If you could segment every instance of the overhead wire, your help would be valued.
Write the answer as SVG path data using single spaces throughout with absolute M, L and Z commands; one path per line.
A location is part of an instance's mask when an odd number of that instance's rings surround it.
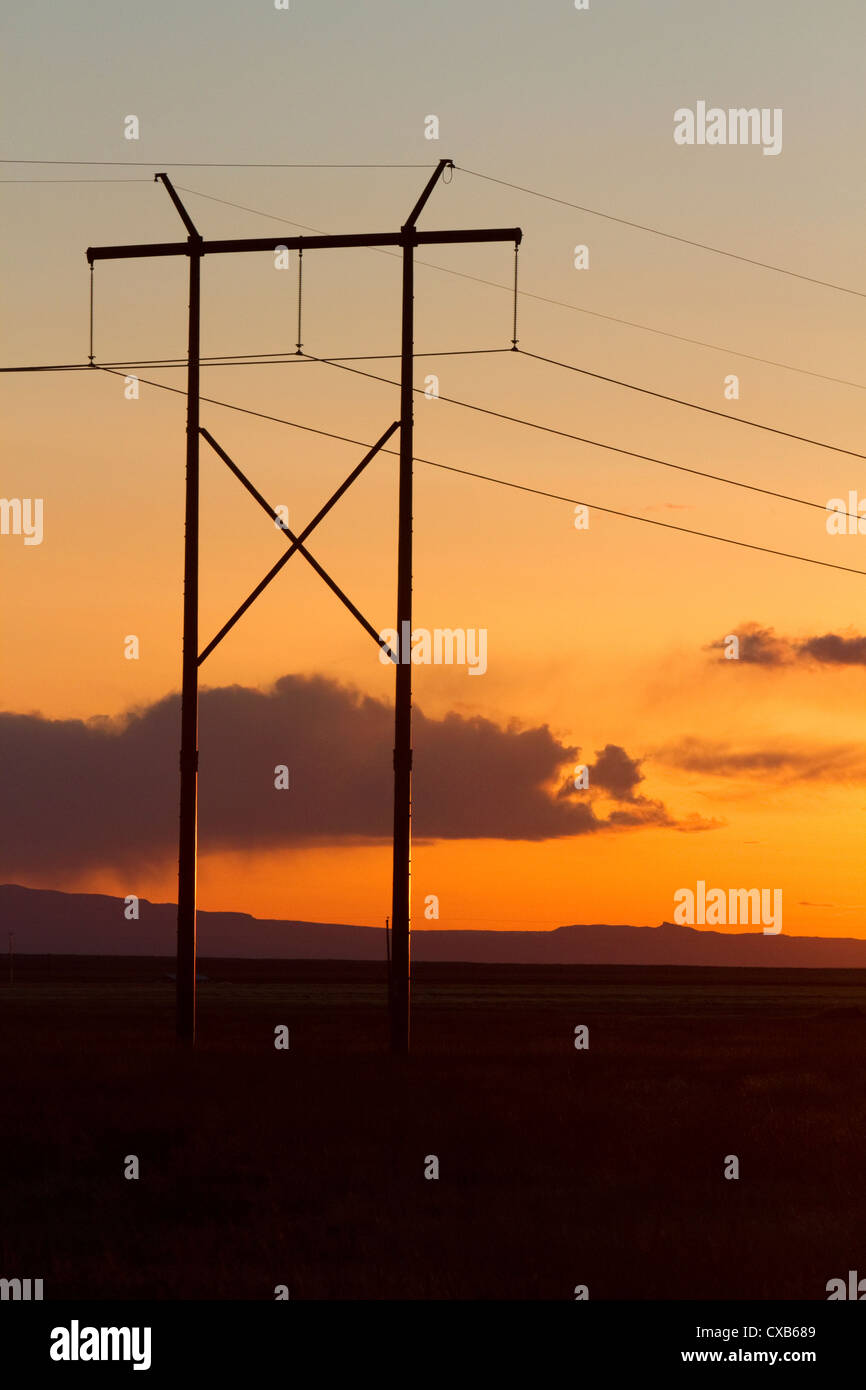
M 866 577 L 865 570 L 710 533 L 609 507 L 459 467 L 415 455 L 413 461 L 438 469 L 548 499 L 586 507 L 590 510 L 708 540 L 834 570 Z M 366 449 L 374 447 L 367 442 L 210 397 L 200 396 L 201 401 L 239 413 Z M 139 378 L 145 384 L 186 398 L 187 392 L 181 388 L 172 387 L 167 384 Z M 110 368 L 97 366 L 96 370 L 120 376 L 123 372 Z M 399 450 L 383 448 L 380 452 L 399 457 Z
M 532 300 L 694 346 L 816 379 L 860 390 L 866 390 L 866 384 L 767 358 L 738 349 L 709 342 L 595 310 L 523 289 L 518 292 L 520 298 Z M 309 226 L 287 218 L 194 189 L 177 185 L 182 191 L 255 215 L 318 234 L 325 234 L 323 229 Z M 414 263 L 419 266 L 513 294 L 513 286 L 417 258 Z M 379 247 L 370 249 L 377 254 L 399 257 L 400 253 Z
M 631 220 L 526 187 L 509 181 L 455 165 L 455 170 L 485 181 L 497 184 L 522 193 L 647 233 L 711 253 L 849 295 L 866 298 L 866 291 L 817 278 L 806 274 L 730 251 L 690 238 Z

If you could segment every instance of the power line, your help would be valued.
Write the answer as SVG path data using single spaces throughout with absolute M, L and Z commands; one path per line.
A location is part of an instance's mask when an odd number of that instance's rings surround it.
M 138 160 L 111 161 L 105 160 L 50 160 L 0 159 L 2 165 L 101 167 L 135 167 L 142 166 L 152 168 L 157 166 L 169 168 L 210 168 L 301 169 L 429 169 L 437 166 L 430 164 L 368 163 L 260 163 L 205 161 L 201 162 L 189 162 Z
M 483 414 L 639 460 L 644 461 L 719 483 L 825 512 L 827 505 L 799 497 L 609 444 L 447 396 L 440 395 L 437 399 Z M 202 358 L 202 366 L 235 366 L 296 365 L 300 363 L 330 365 L 384 384 L 399 385 L 393 380 L 346 364 L 362 360 L 390 360 L 399 354 L 375 354 L 326 358 L 294 353 L 290 356 L 255 354 L 234 358 Z M 2 367 L 0 373 L 30 373 L 100 369 L 180 368 L 186 365 L 186 359 L 156 359 L 143 362 L 84 363 Z M 865 455 L 710 409 L 586 371 L 584 374 L 715 415 L 722 418 L 863 459 Z M 414 357 L 511 353 L 511 348 L 494 348 L 415 353 Z M 577 371 L 584 370 L 519 349 L 526 356 Z M 854 514 L 839 511 L 837 515 L 860 520 Z M 415 394 L 424 394 L 424 388 L 414 387 Z
M 551 195 L 496 177 L 455 165 L 455 169 L 474 177 L 547 201 L 657 236 L 807 282 L 866 299 L 866 292 L 813 277 L 720 248 L 692 239 Z M 285 163 L 206 161 L 156 161 L 169 168 L 329 169 L 423 169 L 435 167 L 429 164 L 381 163 Z M 154 160 L 126 160 L 122 161 L 92 160 L 40 160 L 0 159 L 0 164 L 11 165 L 73 167 L 154 167 Z
M 813 502 L 754 485 L 712 474 L 683 465 L 674 464 L 670 461 L 660 459 L 610 445 L 600 441 L 594 440 L 539 423 L 512 416 L 502 412 L 493 410 L 445 396 L 438 397 L 449 403 L 513 423 L 550 433 L 595 447 L 601 448 L 626 456 L 653 463 L 729 485 L 738 487 L 782 500 L 793 502 L 824 511 L 827 509 L 821 504 Z M 689 408 L 696 409 L 730 420 L 739 418 L 734 416 L 673 397 L 628 383 L 568 364 L 555 359 L 524 351 L 525 356 L 532 357 L 537 360 L 614 384 L 678 404 Z M 738 423 L 744 424 L 817 446 L 826 448 L 855 457 L 862 458 L 866 456 L 834 445 L 827 444 L 756 422 L 739 419 Z M 323 364 L 330 365 L 388 384 L 395 385 L 399 384 L 389 379 L 346 365 L 350 360 L 371 360 L 360 356 L 352 359 L 348 358 L 341 360 L 334 359 L 314 358 L 307 353 L 304 359 L 317 361 Z M 728 541 L 728 538 L 712 536 L 668 523 L 654 522 L 648 518 L 633 517 L 629 514 L 617 512 L 611 514 L 626 516 L 653 524 L 665 526 L 669 529 L 674 529 L 697 535 L 730 543 L 744 545 L 748 548 L 763 550 L 768 548 L 751 546 L 743 542 Z M 84 369 L 85 364 L 72 364 L 53 366 L 47 364 L 40 367 L 5 368 L 0 370 L 9 371 L 71 370 Z M 186 189 L 195 196 L 201 196 L 263 216 L 271 216 L 254 209 L 206 194 L 197 195 L 195 190 Z M 849 569 L 821 561 L 811 560 L 807 557 L 789 556 L 786 552 L 768 551 L 766 552 L 784 555 L 788 558 L 798 558 L 810 563 L 817 563 L 833 568 Z M 261 360 L 264 354 L 246 355 L 244 359 L 244 364 L 250 364 L 255 360 L 256 365 L 269 365 Z M 150 366 L 169 365 L 182 365 L 182 361 L 165 360 L 161 362 L 154 360 L 149 363 Z M 212 360 L 214 364 L 227 365 L 240 365 L 240 362 L 233 362 L 224 358 Z M 244 408 L 231 406 L 224 402 L 215 401 L 205 397 L 204 399 L 228 408 L 241 410 Z M 464 472 L 467 476 L 484 476 L 469 474 L 467 470 L 451 470 Z M 498 480 L 490 478 L 486 481 L 505 483 L 504 480 Z M 262 415 L 262 418 L 277 420 L 277 417 Z M 112 371 L 111 367 L 103 365 L 101 369 Z M 290 425 L 301 428 L 288 421 L 278 421 Z M 159 383 L 147 382 L 147 384 L 159 387 Z M 253 415 L 259 415 L 259 412 L 243 411 Z M 163 387 L 161 389 L 177 390 L 177 388 Z M 612 510 L 599 507 L 598 511 Z M 303 226 L 303 224 L 291 223 L 295 226 Z M 476 350 L 477 351 L 497 351 L 496 349 L 490 350 Z M 432 464 L 444 468 L 449 466 Z M 383 357 L 391 355 L 382 354 L 377 356 Z M 445 269 L 439 267 L 431 266 L 435 269 Z M 432 461 L 418 460 L 424 462 L 431 463 Z M 421 388 L 412 388 L 417 392 Z M 328 432 L 313 431 L 324 434 Z M 88 366 L 96 365 L 91 362 Z M 529 192 L 533 190 L 519 190 Z M 549 496 L 553 494 L 539 494 Z M 572 499 L 560 499 L 568 501 Z M 308 230 L 318 230 L 312 228 Z M 275 365 L 279 363 L 270 363 Z
M 739 349 L 734 349 L 714 344 L 618 317 L 537 295 L 529 295 L 533 298 L 610 322 L 681 342 L 750 361 L 860 390 L 866 390 L 866 383 L 860 383 L 792 365 L 745 352 Z
M 816 509 L 826 512 L 825 504 L 815 502 L 730 478 L 640 453 L 578 435 L 536 422 L 530 421 L 440 394 L 437 399 L 489 416 L 596 447 L 731 486 Z M 396 385 L 395 381 L 333 360 L 317 359 L 326 364 L 387 384 Z M 415 387 L 414 392 L 423 395 L 423 388 Z M 854 514 L 841 512 L 837 515 L 851 516 Z M 866 455 L 854 454 L 859 458 L 866 458 Z M 832 449 L 837 446 L 820 445 Z M 806 441 L 817 445 L 819 441 Z M 745 425 L 753 422 L 739 421 Z M 736 417 L 723 416 L 728 420 Z M 845 454 L 852 451 L 839 450 Z M 784 435 L 784 431 L 773 431 Z
M 200 358 L 201 366 L 290 365 L 377 360 L 393 360 L 402 357 L 399 353 L 366 354 L 321 358 L 286 350 L 276 350 L 270 353 L 218 355 Z M 187 357 L 134 361 L 126 359 L 99 363 L 83 362 L 52 364 L 14 365 L 0 367 L 0 373 L 29 373 L 91 370 L 94 366 L 102 368 L 164 368 L 187 367 Z M 511 352 L 511 347 L 414 352 L 415 358 L 495 354 Z
M 833 383 L 866 391 L 866 383 L 861 383 L 770 359 L 738 349 L 715 344 L 587 308 L 529 291 L 519 289 L 518 294 L 522 297 L 663 337 L 716 352 Z M 514 287 L 419 260 L 417 264 L 513 294 Z M 386 251 L 382 254 L 393 254 Z
M 768 425 L 668 395 L 532 352 L 522 348 L 516 348 L 524 356 L 577 373 L 688 408 L 710 414 L 722 419 L 776 434 L 794 440 L 862 459 L 866 459 L 866 455 L 843 447 L 806 437 Z
M 803 368 L 672 332 L 587 308 L 525 290 L 517 290 L 520 297 L 576 312 L 680 342 L 792 372 L 865 391 L 866 384 Z M 322 229 L 312 227 L 242 204 L 186 187 L 182 191 L 252 214 L 322 235 Z M 513 286 L 491 281 L 485 278 L 418 259 L 416 265 L 501 290 L 513 296 Z M 383 248 L 372 248 L 379 254 L 394 256 L 400 254 Z
M 212 201 L 258 216 L 266 218 L 321 235 L 325 234 L 323 229 L 312 227 L 284 217 L 272 214 L 214 195 L 201 192 L 182 185 L 177 185 L 178 190 L 207 200 Z
M 416 456 L 413 461 L 435 468 L 500 486 L 576 506 L 583 506 L 599 512 L 697 537 L 857 575 L 866 577 L 866 571 L 821 560 L 733 539 L 587 502 L 492 476 Z M 366 442 L 216 399 L 202 396 L 202 401 L 240 413 L 367 449 L 373 447 Z M 188 395 L 185 390 L 139 377 L 144 384 L 183 396 Z M 379 451 L 399 457 L 399 450 L 383 448 Z M 118 376 L 124 374 L 112 368 L 96 368 Z
M 866 292 L 813 277 L 785 268 L 728 251 L 699 241 L 674 234 L 640 223 L 581 205 L 504 180 L 455 165 L 455 169 L 470 175 L 529 195 L 667 239 L 803 281 L 866 299 Z
M 595 511 L 656 526 L 701 538 L 712 540 L 764 553 L 859 575 L 866 576 L 866 570 L 861 570 L 762 546 L 653 519 L 552 493 L 535 488 L 429 460 L 418 459 L 417 461 L 441 469 L 539 496 L 585 507 Z
M 859 390 L 866 390 L 866 384 L 748 353 L 742 350 L 715 344 L 580 306 L 525 290 L 518 290 L 519 296 L 666 338 L 772 367 Z M 182 191 L 255 215 L 267 217 L 318 234 L 321 230 L 264 211 L 186 187 Z M 235 164 L 183 164 L 168 167 L 288 168 L 426 168 L 431 166 L 393 165 L 257 165 Z M 418 260 L 416 264 L 425 268 L 452 275 L 513 294 L 513 286 L 491 281 L 481 277 L 424 261 Z M 66 161 L 22 161 L 0 160 L 0 163 L 39 164 L 79 164 L 88 162 Z M 625 224 L 678 240 L 686 240 L 633 222 Z M 42 180 L 14 179 L 0 182 L 91 182 L 90 180 Z M 556 202 L 564 201 L 515 185 L 505 185 Z M 149 161 L 90 161 L 96 164 L 149 164 Z M 565 205 L 603 217 L 612 216 L 595 210 L 580 208 L 577 204 L 565 203 Z M 92 182 L 149 182 L 150 180 L 128 179 L 94 180 Z M 381 254 L 392 256 L 400 254 L 383 248 L 372 248 Z M 505 182 L 464 169 L 467 173 L 496 182 Z M 713 252 L 718 249 L 695 242 L 689 243 Z M 735 254 L 718 250 L 718 254 L 733 256 Z M 863 294 L 859 291 L 848 290 L 851 294 Z M 796 272 L 780 271 L 795 276 Z M 618 218 L 610 218 L 615 221 L 625 221 Z M 769 269 L 781 269 L 770 265 Z M 820 285 L 827 282 L 814 281 Z M 744 260 L 749 258 L 735 257 Z M 764 263 L 750 262 L 759 265 Z
M 152 183 L 148 178 L 134 177 L 136 178 L 113 178 L 91 179 L 65 178 L 30 178 L 0 179 L 1 184 L 96 184 L 108 185 L 134 183 Z
M 866 384 L 860 383 L 750 354 L 738 349 L 732 349 L 593 310 L 524 290 L 518 290 L 519 296 L 640 330 L 681 342 L 803 375 L 856 389 L 866 390 Z M 317 234 L 322 234 L 324 230 L 230 200 L 177 184 L 180 191 L 245 212 Z M 513 296 L 513 285 L 508 285 L 418 259 L 415 264 L 433 270 L 504 291 Z M 400 255 L 385 248 L 372 248 L 380 254 L 394 257 Z

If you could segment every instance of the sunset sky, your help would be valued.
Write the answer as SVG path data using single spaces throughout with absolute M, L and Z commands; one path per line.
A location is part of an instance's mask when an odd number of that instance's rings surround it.
M 856 2 L 701 5 L 625 0 L 457 3 L 216 3 L 56 6 L 40 2 L 8 16 L 2 154 L 4 182 L 3 364 L 86 362 L 90 245 L 185 239 L 156 170 L 167 170 L 205 237 L 398 230 L 440 157 L 459 166 L 423 211 L 422 228 L 521 226 L 519 340 L 522 349 L 731 414 L 729 422 L 511 353 L 419 357 L 415 385 L 436 372 L 441 395 L 820 504 L 866 490 L 863 460 L 734 423 L 737 415 L 852 451 L 864 450 L 863 10 Z M 866 805 L 866 577 L 677 533 L 597 511 L 592 504 L 866 571 L 866 538 L 828 535 L 824 513 L 418 396 L 415 455 L 590 503 L 589 530 L 574 529 L 574 506 L 416 464 L 414 621 L 417 627 L 487 629 L 487 671 L 416 666 L 414 927 L 551 927 L 561 923 L 670 921 L 676 889 L 695 885 L 782 888 L 787 933 L 866 936 L 863 836 Z M 0 535 L 3 811 L 0 880 L 28 885 L 175 899 L 185 399 L 149 386 L 127 401 L 122 376 L 83 372 L 3 375 L 4 498 L 44 498 L 43 544 Z M 199 905 L 269 916 L 379 924 L 390 910 L 391 727 L 394 678 L 373 643 L 298 555 L 202 668 Z M 387 383 L 316 363 L 203 367 L 202 394 L 361 442 L 356 446 L 203 403 L 202 423 L 299 531 L 399 412 L 397 359 L 354 363 Z M 304 255 L 304 348 L 314 355 L 395 354 L 400 348 L 400 262 L 392 254 L 339 250 Z M 512 248 L 495 244 L 419 250 L 415 302 L 418 353 L 510 347 Z M 378 630 L 395 623 L 397 458 L 381 454 L 309 541 L 311 550 Z M 179 258 L 98 263 L 95 274 L 95 355 L 103 363 L 185 355 L 188 264 Z M 202 448 L 201 637 L 207 642 L 286 547 L 275 529 L 205 444 Z M 282 272 L 268 254 L 204 259 L 202 352 L 212 356 L 295 350 L 298 260 Z M 783 151 L 674 144 L 674 111 L 697 104 L 783 109 Z M 860 292 L 861 297 L 726 258 L 473 176 L 466 169 Z M 383 169 L 179 167 L 231 163 L 426 165 Z M 578 762 L 590 764 L 590 791 L 560 796 Z M 139 375 L 184 390 L 184 369 L 142 368 Z M 274 791 L 273 767 L 290 766 L 291 790 Z M 738 633 L 742 659 L 725 660 L 720 643 Z M 590 269 L 573 268 L 575 245 L 589 245 Z M 440 898 L 439 921 L 423 921 L 427 895 Z M 139 116 L 140 140 L 123 138 L 126 115 Z M 739 376 L 740 400 L 724 399 L 727 375 Z M 127 635 L 140 638 L 140 660 L 124 659 Z M 438 142 L 423 136 L 428 114 L 440 118 Z

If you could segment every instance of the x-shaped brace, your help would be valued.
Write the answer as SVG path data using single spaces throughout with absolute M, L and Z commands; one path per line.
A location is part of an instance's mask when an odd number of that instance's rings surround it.
M 197 665 L 201 665 L 293 555 L 298 551 L 396 665 L 398 658 L 365 617 L 307 549 L 304 542 L 399 427 L 399 422 L 393 422 L 298 536 L 294 534 L 207 430 L 201 426 L 199 432 L 284 534 L 290 548 L 269 571 L 197 658 Z

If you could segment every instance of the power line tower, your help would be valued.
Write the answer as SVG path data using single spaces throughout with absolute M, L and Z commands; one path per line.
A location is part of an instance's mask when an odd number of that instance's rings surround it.
M 410 1040 L 410 1000 L 412 705 L 410 638 L 412 618 L 414 255 L 416 246 L 501 241 L 521 244 L 521 228 L 418 231 L 417 221 L 445 168 L 453 168 L 453 160 L 440 160 L 404 224 L 397 232 L 287 238 L 282 236 L 205 241 L 195 226 L 166 173 L 154 175 L 163 183 L 188 233 L 187 241 L 88 248 L 86 254 L 92 271 L 97 260 L 182 256 L 190 258 L 187 390 L 186 463 L 177 960 L 177 1037 L 193 1046 L 196 1030 L 196 913 L 198 730 L 198 667 L 294 553 L 300 552 L 396 665 L 392 911 L 389 992 L 391 1048 L 396 1053 L 408 1053 Z M 402 295 L 400 415 L 299 536 L 290 531 L 236 464 L 199 423 L 200 385 L 200 282 L 202 257 L 208 255 L 274 251 L 283 248 L 306 252 L 326 249 L 393 246 L 402 250 Z M 400 434 L 399 463 L 397 613 L 398 651 L 392 653 L 373 627 L 305 547 L 304 541 L 399 426 Z M 198 608 L 199 554 L 199 440 L 203 437 L 284 532 L 290 547 L 204 650 L 199 653 Z

